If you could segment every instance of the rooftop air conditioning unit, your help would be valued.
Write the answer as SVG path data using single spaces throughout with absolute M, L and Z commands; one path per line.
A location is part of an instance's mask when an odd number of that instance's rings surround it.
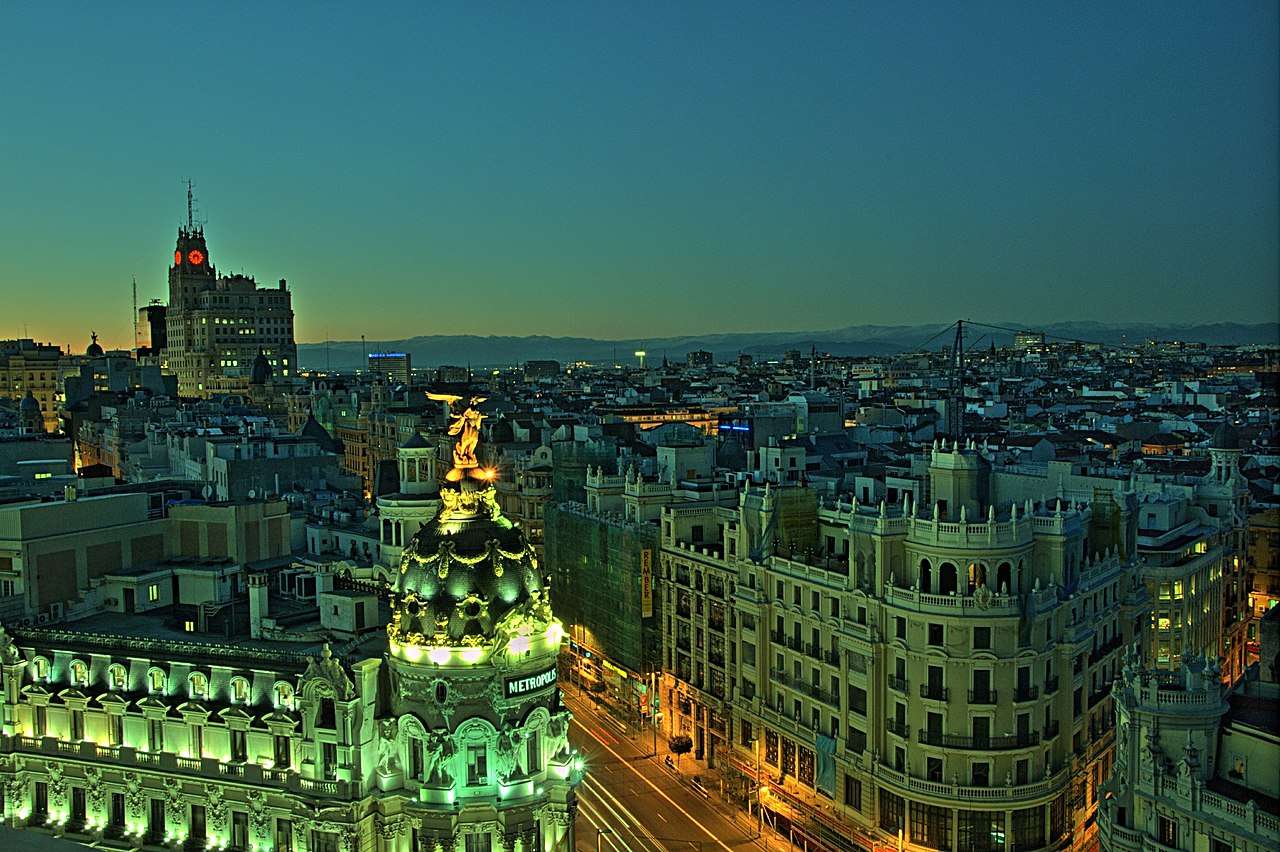
M 37 623 L 41 625 L 47 624 L 49 621 L 49 615 L 46 613 L 39 613 L 37 619 Z

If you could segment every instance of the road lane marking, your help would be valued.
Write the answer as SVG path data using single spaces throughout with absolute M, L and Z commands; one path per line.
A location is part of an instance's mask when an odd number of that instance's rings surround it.
M 598 835 L 602 826 L 609 829 L 608 833 L 602 835 L 600 839 L 602 843 L 606 843 L 616 852 L 631 852 L 630 848 L 622 841 L 607 819 L 597 810 L 580 797 L 579 806 L 588 818 L 588 822 L 592 823 Z M 591 811 L 595 811 L 595 816 L 592 815 Z M 619 843 L 621 843 L 621 848 L 619 851 Z
M 613 792 L 597 779 L 592 779 L 586 775 L 583 782 L 591 784 L 591 792 L 612 801 L 616 807 L 611 806 L 603 799 L 599 800 L 616 815 L 623 819 L 624 823 L 629 823 L 628 828 L 637 841 L 641 839 L 634 829 L 638 828 L 648 842 L 662 852 L 666 852 L 667 848 L 632 811 L 623 804 Z
M 607 744 L 600 741 L 600 746 L 611 754 L 623 765 L 643 781 L 700 830 L 705 834 L 718 846 L 728 852 L 733 852 L 733 848 L 727 845 L 701 822 L 681 806 L 646 776 L 641 773 L 625 758 Z

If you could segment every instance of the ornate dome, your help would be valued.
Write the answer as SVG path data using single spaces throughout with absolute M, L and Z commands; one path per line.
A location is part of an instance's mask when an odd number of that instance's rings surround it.
M 1209 445 L 1210 449 L 1233 450 L 1239 449 L 1239 431 L 1229 420 L 1224 419 L 1216 428 L 1212 434 Z
M 39 402 L 34 397 L 30 389 L 20 401 L 18 410 L 22 413 L 31 413 L 40 414 L 41 411 Z
M 393 586 L 394 598 L 390 637 L 404 644 L 445 646 L 480 645 L 494 638 L 503 619 L 517 610 L 529 613 L 547 608 L 546 581 L 521 530 L 499 512 L 492 485 L 483 480 L 469 478 L 446 484 L 441 491 L 442 506 L 437 516 L 414 535 L 403 551 L 399 572 Z
M 104 356 L 104 350 L 98 342 L 98 336 L 95 332 L 91 332 L 91 342 L 86 350 L 86 356 L 92 358 L 98 358 Z

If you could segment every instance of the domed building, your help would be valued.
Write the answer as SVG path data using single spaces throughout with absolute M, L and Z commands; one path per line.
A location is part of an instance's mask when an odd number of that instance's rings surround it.
M 86 349 L 85 355 L 89 358 L 100 358 L 104 356 L 104 350 L 98 342 L 98 336 L 95 332 L 91 332 L 91 342 Z
M 18 409 L 19 415 L 18 419 L 19 433 L 26 435 L 46 435 L 44 416 L 39 402 L 29 389 L 19 403 Z
M 440 507 L 434 518 L 415 532 L 402 552 L 392 591 L 391 621 L 388 625 L 392 728 L 383 734 L 395 743 L 379 766 L 378 785 L 384 789 L 402 788 L 411 795 L 419 842 L 451 849 L 460 835 L 482 835 L 467 841 L 466 848 L 535 850 L 573 847 L 573 824 L 582 763 L 568 744 L 569 711 L 562 705 L 556 679 L 562 628 L 550 609 L 549 583 L 521 529 L 502 515 L 496 502 L 492 471 L 480 468 L 473 457 L 479 416 L 471 403 L 455 421 L 454 465 L 439 492 Z

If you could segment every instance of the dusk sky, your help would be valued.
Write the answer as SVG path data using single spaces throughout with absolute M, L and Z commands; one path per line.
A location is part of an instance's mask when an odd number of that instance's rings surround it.
M 854 324 L 972 320 L 1265 321 L 1280 314 L 1277 2 L 1059 3 L 484 4 L 492 14 L 476 15 L 471 4 L 339 5 L 298 15 L 313 4 L 200 12 L 174 3 L 53 10 L 51 4 L 7 3 L 0 11 L 0 331 L 83 347 L 94 328 L 110 346 L 129 343 L 130 276 L 137 275 L 140 301 L 162 297 L 190 176 L 218 269 L 291 281 L 299 341 L 471 333 L 644 337 L 703 332 L 834 328 Z

